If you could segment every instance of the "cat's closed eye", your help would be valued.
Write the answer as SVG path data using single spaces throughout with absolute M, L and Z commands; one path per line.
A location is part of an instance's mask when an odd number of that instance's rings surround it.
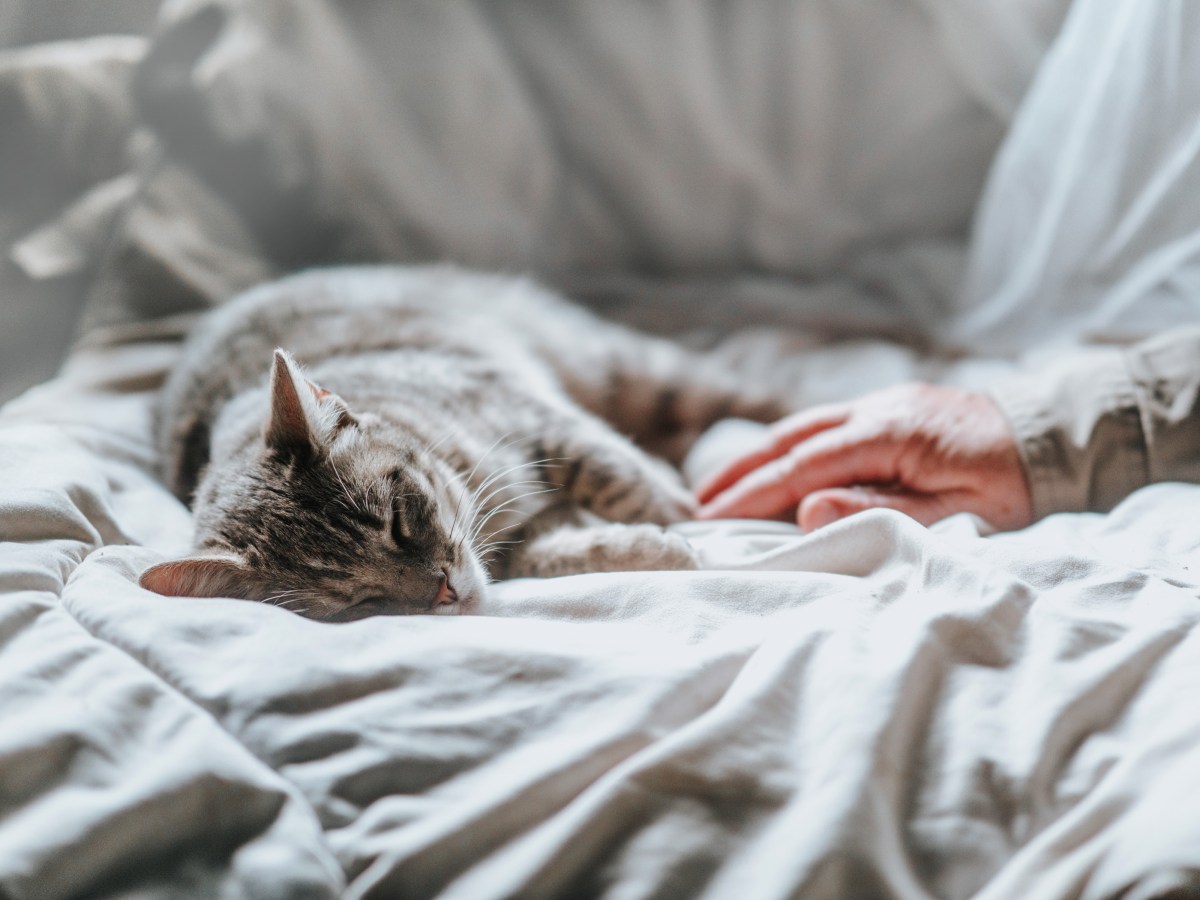
M 382 612 L 390 603 L 389 597 L 379 594 L 371 594 L 356 598 L 352 601 L 351 606 L 356 609 L 362 609 L 365 613 L 368 609 L 373 613 Z

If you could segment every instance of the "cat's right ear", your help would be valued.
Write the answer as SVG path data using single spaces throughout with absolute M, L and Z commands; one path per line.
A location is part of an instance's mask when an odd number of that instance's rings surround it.
M 236 558 L 221 556 L 206 557 L 202 556 L 182 559 L 155 565 L 143 572 L 139 579 L 139 586 L 165 596 L 188 597 L 243 597 L 248 571 L 244 564 Z
M 316 444 L 310 422 L 310 412 L 307 408 L 313 401 L 305 379 L 292 358 L 284 350 L 276 349 L 274 356 L 270 386 L 270 413 L 264 436 L 266 444 L 269 448 L 288 455 L 309 456 L 315 452 Z
M 308 380 L 292 357 L 284 350 L 276 349 L 270 383 L 271 405 L 269 418 L 264 434 L 266 446 L 278 453 L 301 458 L 311 457 L 343 429 L 357 425 L 358 421 L 350 411 L 342 398 Z

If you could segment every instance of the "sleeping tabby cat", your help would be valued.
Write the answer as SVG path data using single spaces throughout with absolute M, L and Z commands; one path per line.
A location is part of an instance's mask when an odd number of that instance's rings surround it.
M 666 340 L 651 338 L 600 320 L 528 281 L 470 273 L 447 267 L 366 267 L 316 270 L 254 289 L 206 317 L 191 336 L 162 393 L 159 431 L 167 482 L 195 511 L 195 556 L 150 567 L 141 577 L 142 586 L 166 595 L 239 597 L 273 603 L 313 618 L 336 622 L 377 614 L 470 612 L 492 578 L 622 570 L 695 568 L 696 560 L 686 540 L 660 526 L 689 518 L 694 504 L 672 469 L 620 435 L 628 434 L 650 452 L 677 463 L 703 428 L 728 415 L 773 421 L 786 411 L 770 398 L 749 396 L 730 373 Z

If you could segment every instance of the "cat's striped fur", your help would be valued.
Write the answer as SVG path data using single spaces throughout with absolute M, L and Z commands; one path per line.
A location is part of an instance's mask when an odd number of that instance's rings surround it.
M 315 270 L 255 289 L 209 315 L 194 331 L 162 394 L 159 431 L 168 484 L 195 509 L 197 556 L 148 569 L 141 583 L 167 594 L 232 596 L 269 601 L 319 619 L 348 619 L 376 613 L 469 611 L 491 577 L 562 574 L 600 570 L 695 567 L 692 551 L 684 540 L 658 526 L 688 518 L 693 504 L 672 469 L 630 442 L 676 463 L 703 428 L 729 414 L 770 421 L 785 412 L 779 403 L 746 390 L 729 371 L 668 341 L 633 333 L 570 305 L 530 281 L 470 273 L 447 267 L 367 267 Z

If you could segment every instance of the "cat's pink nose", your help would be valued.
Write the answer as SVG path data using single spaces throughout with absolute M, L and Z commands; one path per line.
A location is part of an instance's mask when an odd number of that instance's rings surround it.
M 458 598 L 457 592 L 450 582 L 448 571 L 443 567 L 440 586 L 434 602 L 434 606 L 457 602 Z

